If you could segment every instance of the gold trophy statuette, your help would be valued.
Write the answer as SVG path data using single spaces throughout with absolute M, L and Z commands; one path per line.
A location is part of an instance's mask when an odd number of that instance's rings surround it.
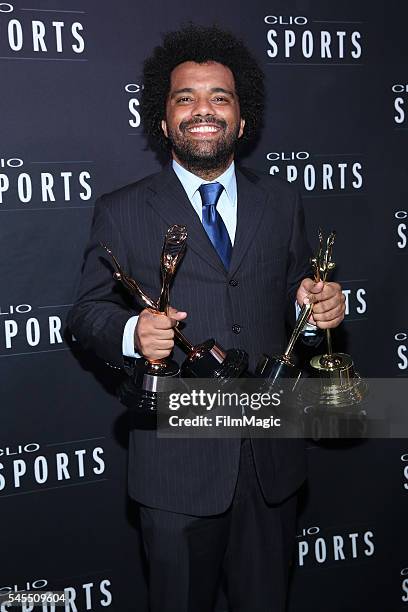
M 340 408 L 356 405 L 362 401 L 367 393 L 368 387 L 355 370 L 353 361 L 350 355 L 343 353 L 333 353 L 331 333 L 330 329 L 326 329 L 326 339 L 327 349 L 326 353 L 311 358 L 310 364 L 314 371 L 314 375 L 320 378 L 320 385 L 319 396 L 314 403 L 323 406 L 330 406 Z M 326 282 L 328 275 L 335 267 L 332 257 L 333 246 L 336 235 L 334 231 L 328 235 L 325 245 L 322 232 L 319 228 L 319 248 L 317 254 L 312 261 L 315 282 L 321 281 Z

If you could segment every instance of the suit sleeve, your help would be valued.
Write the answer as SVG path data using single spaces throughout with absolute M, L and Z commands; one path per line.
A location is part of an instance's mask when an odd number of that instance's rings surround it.
M 106 252 L 100 245 L 101 242 L 110 248 L 125 271 L 129 270 L 125 246 L 109 206 L 109 196 L 104 196 L 96 202 L 90 238 L 85 251 L 81 278 L 76 301 L 68 316 L 68 326 L 76 339 L 84 349 L 92 351 L 106 362 L 116 367 L 123 368 L 122 342 L 124 329 L 127 321 L 132 315 L 137 314 L 120 285 L 113 277 L 113 268 Z

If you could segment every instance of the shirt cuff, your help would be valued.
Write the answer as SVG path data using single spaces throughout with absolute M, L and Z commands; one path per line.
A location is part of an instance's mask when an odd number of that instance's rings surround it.
M 136 327 L 138 320 L 138 316 L 136 315 L 131 317 L 130 317 L 125 326 L 123 334 L 122 343 L 122 350 L 123 356 L 127 357 L 136 358 L 141 358 L 141 355 L 135 351 L 134 342 L 134 336 Z
M 308 336 L 313 336 L 317 334 L 318 329 L 316 325 L 309 323 L 307 323 L 304 328 L 302 332 L 303 335 Z M 296 316 L 296 320 L 298 318 L 301 311 L 301 307 L 299 305 L 297 301 L 295 301 Z

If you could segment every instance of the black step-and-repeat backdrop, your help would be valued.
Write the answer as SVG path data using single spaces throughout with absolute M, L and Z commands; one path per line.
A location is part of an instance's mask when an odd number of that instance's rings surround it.
M 351 352 L 363 376 L 406 376 L 408 371 L 407 264 L 408 185 L 406 169 L 408 130 L 407 10 L 403 3 L 354 1 L 284 0 L 232 3 L 227 0 L 190 1 L 20 0 L 0 4 L 1 130 L 0 163 L 0 361 L 1 395 L 0 457 L 0 593 L 47 586 L 67 592 L 66 612 L 106 610 L 121 612 L 147 610 L 135 508 L 126 496 L 127 414 L 114 396 L 115 374 L 76 347 L 64 330 L 66 315 L 74 297 L 96 197 L 159 169 L 158 160 L 146 147 L 139 108 L 142 62 L 165 32 L 190 19 L 202 23 L 217 22 L 243 36 L 266 72 L 268 98 L 265 128 L 257 146 L 244 163 L 294 183 L 303 194 L 310 241 L 315 245 L 317 226 L 338 231 L 334 254 L 347 300 L 346 320 L 335 336 L 336 347 Z M 290 605 L 290 612 L 402 612 L 408 609 L 408 442 L 371 440 L 360 444 L 309 444 L 310 481 L 302 501 Z

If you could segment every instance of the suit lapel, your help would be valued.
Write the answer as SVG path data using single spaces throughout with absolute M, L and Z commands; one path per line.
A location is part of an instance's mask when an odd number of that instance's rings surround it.
M 241 263 L 243 258 L 254 239 L 265 209 L 267 200 L 267 195 L 263 190 L 259 189 L 253 180 L 236 167 L 237 189 L 237 226 L 230 267 L 227 273 L 188 198 L 183 187 L 170 165 L 169 166 L 156 176 L 155 181 L 151 184 L 148 202 L 160 217 L 169 225 L 176 223 L 186 225 L 188 234 L 187 248 L 191 249 L 216 270 L 226 276 L 234 275 Z
M 151 193 L 148 198 L 148 202 L 161 218 L 169 225 L 177 223 L 187 226 L 188 235 L 187 244 L 187 248 L 194 251 L 211 266 L 225 275 L 227 274 L 220 259 L 217 254 L 204 229 L 197 214 L 193 208 L 181 183 L 170 166 L 157 175 L 155 182 L 150 187 Z
M 265 210 L 267 199 L 267 194 L 256 186 L 255 182 L 249 179 L 244 172 L 236 168 L 237 188 L 237 226 L 229 273 L 232 277 L 235 274 L 252 242 L 254 241 L 256 232 L 258 228 Z

